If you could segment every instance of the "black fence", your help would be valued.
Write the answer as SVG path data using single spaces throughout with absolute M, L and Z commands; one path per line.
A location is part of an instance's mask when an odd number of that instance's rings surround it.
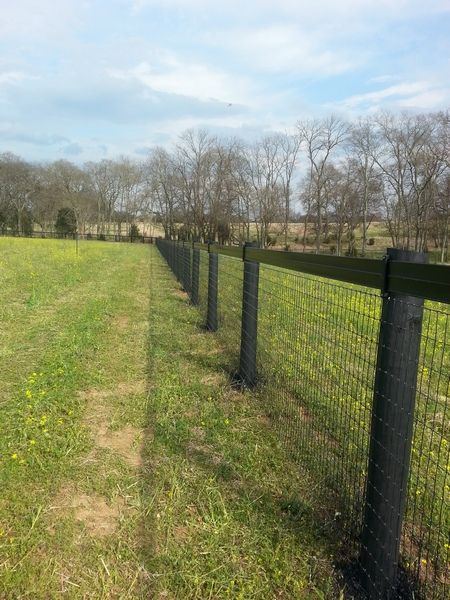
M 141 243 L 154 243 L 155 238 L 153 236 L 137 235 L 124 234 L 80 233 L 67 233 L 36 231 L 26 234 L 10 231 L 0 230 L 0 236 L 7 237 L 16 237 L 42 239 L 60 239 L 83 240 L 92 240 L 114 242 Z
M 425 264 L 423 254 L 390 249 L 383 261 L 270 251 L 251 247 L 228 247 L 157 240 L 157 246 L 195 305 L 199 306 L 206 328 L 220 335 L 234 381 L 241 386 L 258 389 L 267 400 L 273 424 L 316 482 L 321 508 L 338 518 L 342 541 L 339 559 L 350 566 L 358 593 L 371 598 L 447 599 L 449 590 L 450 464 L 450 407 L 450 267 Z

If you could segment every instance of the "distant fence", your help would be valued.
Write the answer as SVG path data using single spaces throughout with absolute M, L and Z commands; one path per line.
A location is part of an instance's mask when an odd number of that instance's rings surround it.
M 14 232 L 0 230 L 0 236 L 5 237 L 14 237 L 48 239 L 57 239 L 92 240 L 114 242 L 143 243 L 154 243 L 155 237 L 142 235 L 108 234 L 86 233 L 76 233 L 64 234 L 56 232 L 33 231 L 29 234 L 21 234 Z
M 449 595 L 450 457 L 450 266 L 424 264 L 425 256 L 412 252 L 389 249 L 384 260 L 323 256 L 258 249 L 252 246 L 227 247 L 156 239 L 157 246 L 194 304 L 199 306 L 207 329 L 220 335 L 236 382 L 241 386 L 259 389 L 268 400 L 272 420 L 296 455 L 318 483 L 317 492 L 324 509 L 337 518 L 342 535 L 341 558 L 353 565 L 357 586 L 368 598 L 426 598 L 443 600 Z

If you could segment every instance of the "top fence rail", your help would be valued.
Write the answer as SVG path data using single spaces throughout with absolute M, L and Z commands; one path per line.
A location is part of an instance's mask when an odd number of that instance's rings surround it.
M 359 258 L 270 250 L 247 246 L 228 246 L 211 243 L 207 244 L 203 243 L 177 241 L 175 243 L 214 253 L 251 261 L 349 283 L 378 289 L 385 293 L 399 293 L 450 304 L 450 265 L 423 264 L 384 259 Z M 28 236 L 14 236 L 18 237 L 51 238 L 61 238 L 110 241 L 121 242 L 153 243 L 158 239 L 154 236 L 115 234 L 70 234 L 63 236 L 54 232 L 34 232 Z M 8 232 L 0 235 L 14 235 Z
M 343 257 L 271 250 L 245 246 L 223 246 L 215 244 L 208 244 L 185 242 L 177 242 L 181 244 L 190 245 L 198 249 L 207 250 L 211 253 L 220 254 L 233 257 L 345 282 L 378 289 L 386 293 L 399 293 L 450 304 L 450 267 L 446 265 L 436 265 L 393 261 L 386 258 L 381 260 L 364 258 Z

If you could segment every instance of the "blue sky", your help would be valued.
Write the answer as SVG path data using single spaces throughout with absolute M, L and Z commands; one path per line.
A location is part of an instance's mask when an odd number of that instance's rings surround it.
M 30 160 L 70 159 L 78 163 L 126 154 L 142 156 L 155 144 L 170 146 L 181 132 L 190 127 L 204 127 L 224 135 L 252 139 L 267 131 L 291 129 L 299 119 L 333 113 L 349 118 L 387 108 L 394 110 L 431 111 L 450 108 L 450 0 L 227 0 L 220 2 L 205 0 L 0 0 L 0 152 L 12 151 Z

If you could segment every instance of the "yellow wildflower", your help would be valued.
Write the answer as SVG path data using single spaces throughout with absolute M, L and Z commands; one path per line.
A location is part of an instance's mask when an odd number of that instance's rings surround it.
M 11 457 L 14 461 L 15 460 L 18 458 L 17 453 L 13 453 L 12 455 L 11 453 Z

